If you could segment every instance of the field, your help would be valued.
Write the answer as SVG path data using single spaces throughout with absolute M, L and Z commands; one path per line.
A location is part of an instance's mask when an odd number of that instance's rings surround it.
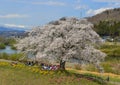
M 107 54 L 107 56 L 105 59 L 101 64 L 104 68 L 104 73 L 99 73 L 97 69 L 92 65 L 90 64 L 83 67 L 79 66 L 81 65 L 76 65 L 72 66 L 71 63 L 69 67 L 68 65 L 70 64 L 68 62 L 66 68 L 68 70 L 64 71 L 49 71 L 41 70 L 39 66 L 27 66 L 22 63 L 15 64 L 11 65 L 11 61 L 9 60 L 3 60 L 9 57 L 4 57 L 4 59 L 0 59 L 0 85 L 120 85 L 120 49 L 120 44 L 118 43 L 113 43 L 107 42 L 100 48 L 99 49 Z M 16 60 L 18 59 L 14 58 L 14 57 L 18 55 L 16 55 L 13 57 L 9 59 Z M 109 81 L 106 81 L 106 80 L 109 76 Z
M 120 43 L 106 42 L 100 49 L 99 47 L 100 50 L 107 54 L 107 57 L 106 55 L 105 59 L 101 64 L 101 65 L 104 69 L 104 72 L 107 73 L 113 73 L 119 75 L 120 75 Z M 98 71 L 93 65 L 89 64 L 87 65 L 85 66 L 87 67 L 84 67 L 85 70 L 90 71 L 94 71 L 98 72 Z
M 6 62 L 0 62 L 0 85 L 114 85 L 112 84 L 108 84 L 105 80 L 98 76 L 89 75 L 85 74 L 81 74 L 77 73 L 74 71 L 74 72 L 70 70 L 66 71 L 45 71 L 40 69 L 39 67 L 35 66 L 29 67 L 31 66 L 26 66 L 23 64 L 11 65 L 10 63 Z
M 106 72 L 111 72 L 112 73 L 119 74 L 120 76 L 120 43 L 106 43 L 102 48 L 101 50 L 107 54 L 107 58 L 106 56 L 104 63 L 103 61 L 102 65 L 105 69 Z
M 78 65 L 74 65 L 73 68 L 78 69 L 77 72 L 80 71 L 78 72 L 85 73 L 90 73 L 101 76 L 101 77 L 106 78 L 108 77 L 106 76 L 111 76 L 110 80 L 118 83 L 118 85 L 120 85 L 120 43 L 112 42 L 107 42 L 100 47 L 102 48 L 98 48 L 103 52 L 107 54 L 108 55 L 104 58 L 106 59 L 101 63 L 101 65 L 104 69 L 104 74 L 99 74 L 98 68 L 97 70 L 94 65 L 90 64 L 84 66 Z M 71 65 L 70 63 L 69 68 Z

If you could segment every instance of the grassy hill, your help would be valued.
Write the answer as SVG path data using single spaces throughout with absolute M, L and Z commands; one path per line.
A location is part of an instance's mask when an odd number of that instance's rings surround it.
M 113 9 L 107 10 L 101 13 L 91 17 L 86 18 L 89 19 L 87 20 L 94 24 L 94 28 L 93 29 L 101 36 L 110 36 L 114 38 L 115 37 L 116 37 L 120 36 L 120 8 L 117 8 Z
M 89 20 L 87 21 L 89 21 L 93 23 L 93 24 L 97 24 L 101 21 L 110 21 L 108 20 L 118 21 L 116 22 L 120 21 L 120 8 L 117 8 L 113 9 L 107 10 L 101 13 L 91 17 L 86 18 Z
M 0 85 L 111 85 L 113 84 L 108 84 L 101 78 L 96 76 L 90 75 L 80 74 L 68 71 L 48 71 L 40 70 L 40 68 L 36 66 L 31 67 L 27 66 L 26 66 L 23 64 L 11 65 L 10 63 L 6 62 L 0 62 Z
M 102 74 L 98 72 L 98 71 L 94 66 L 90 65 L 91 64 L 85 66 L 83 69 L 79 70 L 74 69 L 70 68 L 67 68 L 67 71 L 64 72 L 60 71 L 47 71 L 41 70 L 39 66 L 27 66 L 22 63 L 19 63 L 15 65 L 11 65 L 11 60 L 10 63 L 8 59 L 8 61 L 1 60 L 0 63 L 0 85 L 35 85 L 119 85 L 120 83 L 120 70 L 119 72 L 120 64 L 120 43 L 115 43 L 107 42 L 100 48 L 99 49 L 107 54 L 107 58 L 106 56 L 104 63 L 103 61 L 101 64 L 104 68 L 105 73 Z M 110 80 L 108 83 L 106 80 L 106 79 L 109 75 Z

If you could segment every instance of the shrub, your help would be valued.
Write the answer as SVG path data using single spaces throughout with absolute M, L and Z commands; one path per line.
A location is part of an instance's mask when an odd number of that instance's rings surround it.
M 6 53 L 1 53 L 0 56 L 1 59 L 8 59 L 9 57 L 10 56 Z
M 60 18 L 61 21 L 65 21 L 66 19 L 66 17 L 64 17 Z
M 0 49 L 5 49 L 5 44 L 1 43 L 0 44 Z
M 17 55 L 17 53 L 13 54 L 1 53 L 0 56 L 1 59 L 14 60 L 15 61 L 20 59 L 23 55 L 22 53 L 18 53 Z
M 16 50 L 18 49 L 16 47 L 12 45 L 11 48 L 11 49 Z
M 54 25 L 59 25 L 60 24 L 59 21 L 52 21 L 48 23 Z
M 76 64 L 74 65 L 75 69 L 80 70 L 82 69 L 82 65 L 78 64 Z

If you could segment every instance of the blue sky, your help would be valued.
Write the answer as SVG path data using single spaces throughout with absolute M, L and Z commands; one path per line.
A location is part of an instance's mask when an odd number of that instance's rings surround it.
M 79 18 L 91 16 L 99 13 L 107 9 L 116 8 L 118 8 L 120 5 L 120 0 L 0 0 L 0 26 L 15 27 L 26 28 L 30 28 L 34 26 L 39 26 L 49 22 L 50 21 L 58 19 L 62 17 L 75 17 Z

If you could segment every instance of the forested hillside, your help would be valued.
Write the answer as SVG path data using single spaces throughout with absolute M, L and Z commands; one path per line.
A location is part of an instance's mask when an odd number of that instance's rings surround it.
M 114 38 L 117 37 L 119 37 L 120 33 L 120 8 L 117 8 L 113 9 L 107 10 L 101 13 L 91 17 L 87 18 L 88 20 L 89 21 L 94 24 L 94 29 L 99 35 L 104 36 L 110 36 Z

